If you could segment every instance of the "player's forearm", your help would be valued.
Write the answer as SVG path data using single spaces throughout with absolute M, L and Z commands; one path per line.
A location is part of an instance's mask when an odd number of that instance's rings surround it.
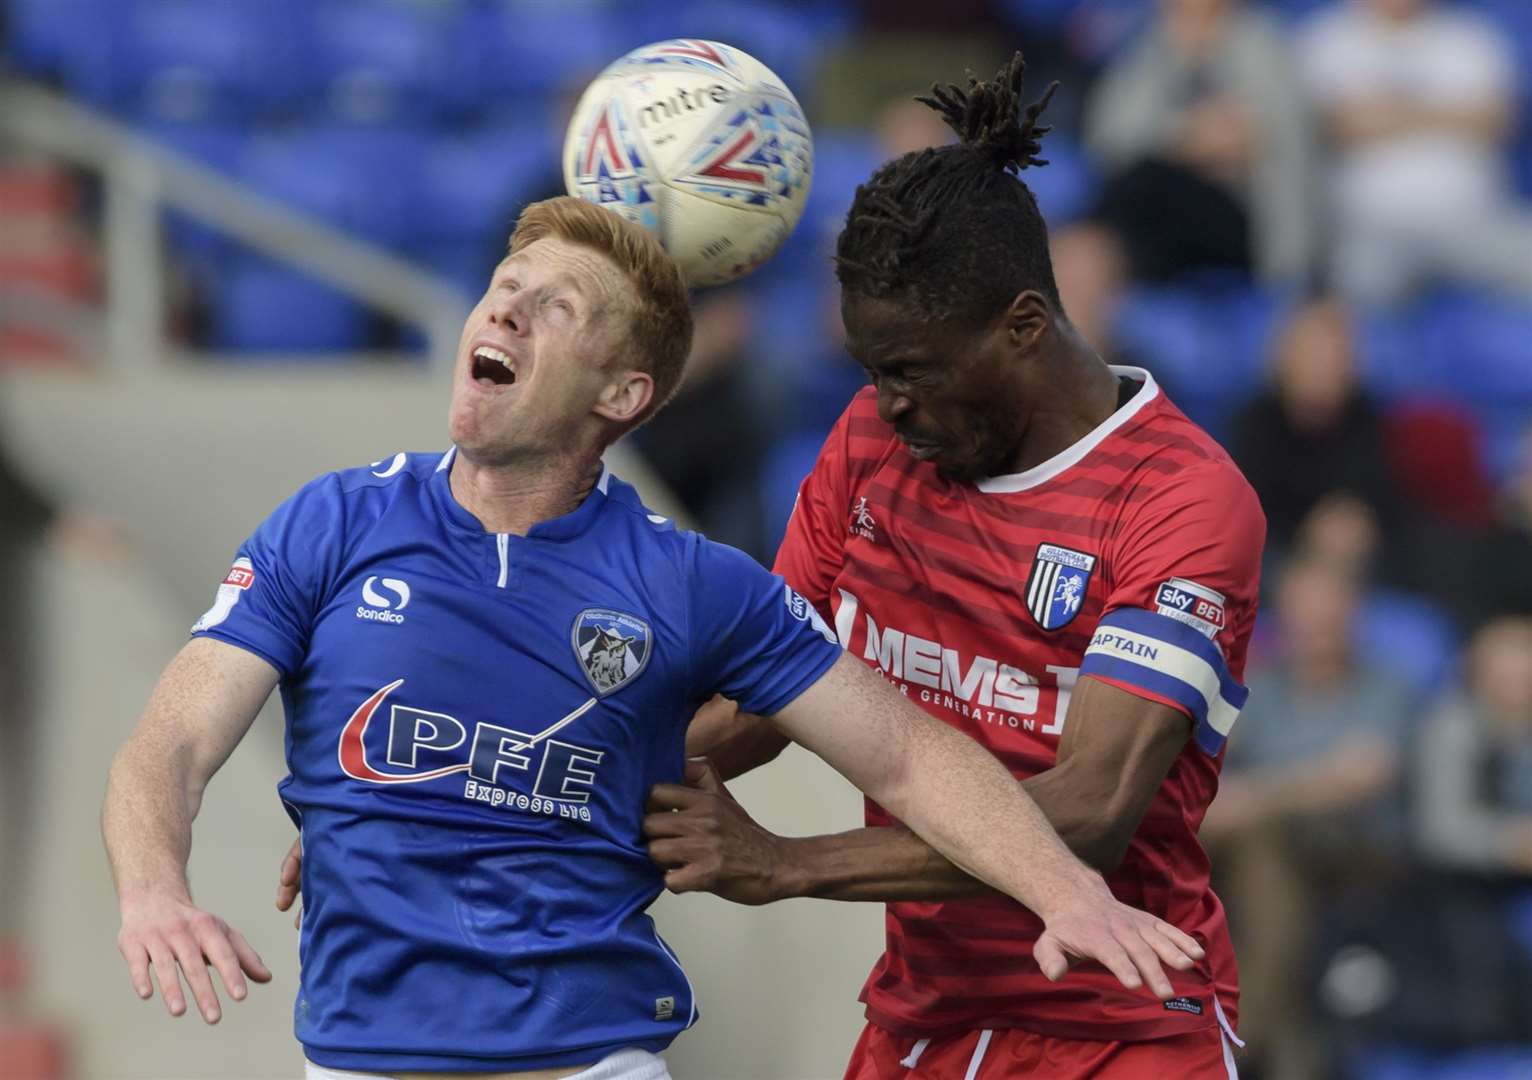
M 1104 888 L 1102 880 L 1070 852 L 1033 800 L 994 757 L 968 737 L 920 713 L 921 723 L 908 742 L 898 774 L 872 796 L 962 871 L 1010 895 L 1045 918 L 1069 904 L 1083 889 Z
M 191 826 L 201 795 L 190 788 L 186 754 L 155 755 L 131 739 L 119 752 L 111 768 L 102 816 L 103 835 L 116 887 L 121 898 L 150 893 L 169 893 L 189 898 L 186 869 L 191 843 Z
M 780 840 L 775 886 L 779 898 L 806 897 L 853 902 L 935 901 L 995 893 L 991 887 L 962 871 L 911 831 L 897 826 L 865 828 L 838 834 Z

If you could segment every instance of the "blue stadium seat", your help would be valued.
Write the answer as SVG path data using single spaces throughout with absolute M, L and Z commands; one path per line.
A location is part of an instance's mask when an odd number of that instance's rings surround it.
M 1452 1052 L 1405 1046 L 1373 1047 L 1356 1056 L 1347 1074 L 1355 1080 L 1532 1080 L 1532 1047 L 1498 1047 Z
M 314 71 L 322 73 L 320 92 L 330 116 L 341 122 L 370 123 L 421 123 L 469 109 L 480 89 L 480 63 L 465 63 L 454 51 L 462 18 L 455 4 L 431 7 L 379 0 L 324 0 L 314 5 L 304 24 L 311 35 L 308 46 Z
M 257 136 L 248 143 L 237 166 L 241 177 L 260 191 L 358 235 L 391 246 L 399 246 L 418 235 L 419 169 L 429 142 L 424 132 L 411 128 L 319 126 Z
M 104 33 L 93 25 L 88 32 L 77 32 L 67 44 L 62 66 L 68 88 L 89 103 L 105 109 L 182 121 L 247 117 L 270 112 L 301 98 L 305 85 L 296 35 L 284 34 L 271 12 L 289 10 L 287 1 L 268 6 L 231 0 L 143 0 L 127 6 L 119 25 Z
M 1422 694 L 1430 694 L 1440 689 L 1451 672 L 1457 641 L 1451 618 L 1429 601 L 1411 594 L 1387 590 L 1374 590 L 1363 600 L 1354 629 L 1355 643 L 1362 657 L 1374 667 L 1387 671 Z
M 468 6 L 455 31 L 453 79 L 463 83 L 481 110 L 504 110 L 528 94 L 543 97 L 576 89 L 619 56 L 644 41 L 635 39 L 626 5 L 580 0 L 550 2 L 535 0 L 481 0 Z
M 420 197 L 412 211 L 418 236 L 407 247 L 412 256 L 448 278 L 467 297 L 481 295 L 490 270 L 503 250 L 516 217 L 526 202 L 563 192 L 558 166 L 559 141 L 545 125 L 523 124 L 512 126 L 489 126 L 437 136 L 426 150 L 420 165 Z
M 1227 281 L 1130 290 L 1117 317 L 1118 339 L 1130 353 L 1142 358 L 1155 375 L 1169 386 L 1176 402 L 1195 420 L 1215 430 L 1228 408 L 1252 394 L 1261 383 L 1272 345 L 1273 334 L 1289 301 L 1279 295 Z
M 81 44 L 81 28 L 90 27 L 92 37 L 122 37 L 132 9 L 120 0 L 9 0 L 4 50 L 10 62 L 20 73 L 36 78 L 51 80 L 62 77 L 67 55 Z
M 257 256 L 246 256 L 227 263 L 212 292 L 211 344 L 216 348 L 234 351 L 269 352 L 341 351 L 366 346 L 372 318 L 364 305 L 318 281 Z
M 764 527 L 769 544 L 774 548 L 784 535 L 802 481 L 812 469 L 824 440 L 824 435 L 802 434 L 780 440 L 769 452 L 761 468 L 760 494 Z
M 874 136 L 862 131 L 827 129 L 814 133 L 815 153 L 814 176 L 802 219 L 790 244 L 796 247 L 805 246 L 821 257 L 833 251 L 835 238 L 844 224 L 858 185 L 866 181 L 888 156 Z
M 424 149 L 420 165 L 420 199 L 414 210 L 421 233 L 434 237 L 482 236 L 487 233 L 506 235 L 523 202 L 563 193 L 563 184 L 559 165 L 560 139 L 543 124 L 524 122 L 511 125 L 494 125 L 442 134 L 432 138 Z
M 1100 180 L 1080 144 L 1063 132 L 1055 132 L 1046 137 L 1042 157 L 1049 163 L 1045 168 L 1027 170 L 1022 177 L 1035 197 L 1049 227 L 1057 227 L 1075 220 L 1084 214 L 1095 200 Z
M 819 58 L 852 28 L 852 16 L 843 4 L 801 4 L 736 0 L 692 0 L 688 2 L 640 5 L 629 20 L 630 32 L 635 39 L 627 48 L 650 42 L 681 37 L 723 41 L 746 51 L 774 71 L 799 98 L 807 90 Z
M 1442 292 L 1428 299 L 1422 307 L 1422 378 L 1437 388 L 1471 404 L 1502 405 L 1521 403 L 1532 413 L 1532 304 L 1466 291 Z

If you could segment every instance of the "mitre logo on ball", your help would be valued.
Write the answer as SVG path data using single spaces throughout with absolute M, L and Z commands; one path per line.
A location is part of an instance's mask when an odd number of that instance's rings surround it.
M 719 42 L 680 39 L 643 46 L 611 64 L 586 90 L 573 113 L 564 148 L 564 176 L 569 193 L 599 204 L 651 230 L 659 237 L 692 287 L 715 285 L 741 277 L 770 258 L 790 234 L 802 213 L 813 173 L 812 136 L 798 101 L 774 73 L 744 52 Z

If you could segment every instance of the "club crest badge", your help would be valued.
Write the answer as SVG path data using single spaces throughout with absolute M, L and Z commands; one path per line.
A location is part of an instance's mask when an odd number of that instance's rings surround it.
M 571 641 L 577 658 L 589 682 L 599 696 L 610 694 L 630 682 L 640 674 L 646 665 L 652 649 L 652 634 L 648 624 L 634 616 L 608 609 L 591 608 L 580 612 L 574 622 Z
M 1027 607 L 1042 629 L 1049 631 L 1060 629 L 1073 620 L 1083 606 L 1090 578 L 1097 560 L 1097 556 L 1050 544 L 1043 544 L 1038 547 L 1027 586 L 1026 597 Z

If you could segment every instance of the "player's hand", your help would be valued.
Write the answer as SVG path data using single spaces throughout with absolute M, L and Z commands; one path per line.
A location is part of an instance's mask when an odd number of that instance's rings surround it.
M 1045 920 L 1045 930 L 1034 946 L 1034 957 L 1044 975 L 1051 981 L 1060 980 L 1075 961 L 1093 960 L 1103 964 L 1127 989 L 1137 989 L 1146 984 L 1162 1001 L 1175 995 L 1161 964 L 1183 971 L 1191 969 L 1205 954 L 1196 940 L 1152 914 L 1118 903 L 1102 883 L 1099 889 L 1091 888 L 1066 910 Z
M 300 834 L 295 840 L 284 858 L 279 871 L 279 882 L 276 899 L 276 906 L 279 911 L 286 911 L 293 907 L 294 903 L 299 897 L 301 889 L 301 875 L 302 853 Z M 293 926 L 299 929 L 301 921 L 301 902 L 298 909 L 294 913 Z
M 685 767 L 686 784 L 657 784 L 650 793 L 643 828 L 651 858 L 667 869 L 664 882 L 671 892 L 707 891 L 740 904 L 759 905 L 781 898 L 775 887 L 775 873 L 780 857 L 780 838 L 760 827 L 727 791 L 709 762 L 688 760 Z
M 118 947 L 127 963 L 135 992 L 144 1000 L 152 996 L 151 964 L 168 1012 L 178 1018 L 188 1007 L 180 978 L 183 974 L 205 1022 L 215 1024 L 221 1017 L 221 1006 L 208 966 L 216 969 L 229 995 L 238 1002 L 247 996 L 246 976 L 258 983 L 269 982 L 272 974 L 242 934 L 217 917 L 194 906 L 188 899 L 161 894 L 124 898 Z

